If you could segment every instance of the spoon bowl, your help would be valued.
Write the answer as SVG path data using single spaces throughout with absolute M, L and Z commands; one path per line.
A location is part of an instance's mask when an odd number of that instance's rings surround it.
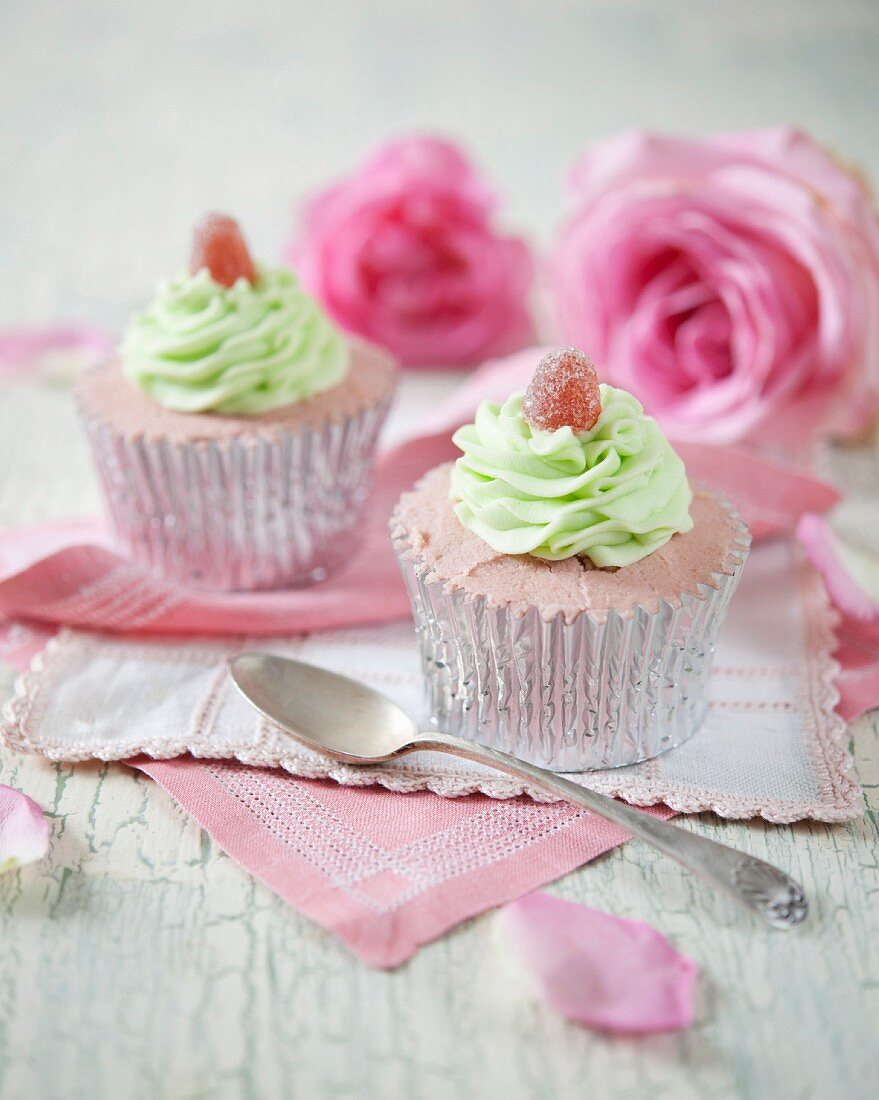
M 231 676 L 238 689 L 259 712 L 285 729 L 288 734 L 306 746 L 346 763 L 367 764 L 386 762 L 404 753 L 418 735 L 418 729 L 405 712 L 387 697 L 352 679 L 294 660 L 264 653 L 248 652 L 237 656 L 230 661 Z

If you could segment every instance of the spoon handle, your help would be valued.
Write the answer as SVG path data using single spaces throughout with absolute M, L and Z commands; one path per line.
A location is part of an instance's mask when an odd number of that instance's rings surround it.
M 802 922 L 808 913 L 808 902 L 800 885 L 781 870 L 759 859 L 694 833 L 676 827 L 631 806 L 581 786 L 562 776 L 492 748 L 442 734 L 424 733 L 410 748 L 444 752 L 469 759 L 530 782 L 617 825 L 661 851 L 762 917 L 775 928 L 790 928 Z

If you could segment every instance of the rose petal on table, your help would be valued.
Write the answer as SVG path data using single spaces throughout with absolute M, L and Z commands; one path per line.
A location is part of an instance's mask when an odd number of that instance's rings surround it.
M 37 377 L 42 381 L 65 385 L 89 366 L 99 361 L 111 352 L 114 345 L 112 337 L 102 329 L 95 326 L 81 323 L 70 323 L 60 325 L 12 328 L 0 331 L 0 379 L 7 378 Z
M 0 784 L 0 874 L 44 858 L 48 851 L 50 832 L 49 823 L 39 805 L 26 795 L 8 786 Z
M 502 936 L 522 970 L 534 995 L 555 1011 L 589 1028 L 620 1034 L 644 1034 L 685 1028 L 694 1021 L 693 990 L 698 967 L 692 960 L 678 953 L 662 934 L 642 922 L 616 917 L 543 893 L 531 893 L 501 908 L 498 918 Z
M 796 529 L 796 534 L 813 566 L 821 572 L 831 599 L 844 614 L 862 622 L 879 622 L 879 554 L 872 554 L 851 545 L 840 538 L 822 516 L 810 513 L 802 517 Z

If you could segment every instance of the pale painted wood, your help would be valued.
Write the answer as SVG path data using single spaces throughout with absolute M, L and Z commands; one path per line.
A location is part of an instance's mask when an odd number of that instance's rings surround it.
M 767 933 L 711 896 L 677 867 L 633 843 L 566 878 L 553 889 L 598 908 L 650 921 L 702 965 L 698 1025 L 682 1036 L 615 1042 L 565 1025 L 522 997 L 493 940 L 491 915 L 466 923 L 392 975 L 369 970 L 221 855 L 160 789 L 121 766 L 62 768 L 0 752 L 0 780 L 25 789 L 53 812 L 53 848 L 46 863 L 0 880 L 0 1098 L 45 1100 L 362 1097 L 580 1097 L 781 1100 L 879 1095 L 879 882 L 877 834 L 879 724 L 872 718 L 852 729 L 858 769 L 871 814 L 853 825 L 782 827 L 699 818 L 690 825 L 791 868 L 817 900 L 814 921 L 797 934 Z M 263 255 L 273 256 L 294 195 L 339 170 L 387 130 L 419 124 L 452 130 L 469 140 L 510 197 L 509 219 L 547 238 L 560 209 L 559 171 L 589 139 L 634 123 L 694 131 L 774 121 L 797 121 L 875 170 L 879 163 L 876 4 L 785 0 L 727 5 L 500 0 L 415 6 L 383 0 L 368 4 L 255 5 L 219 0 L 131 5 L 99 0 L 12 2 L 0 6 L 0 324 L 83 315 L 115 325 L 145 295 L 154 278 L 184 259 L 187 225 L 207 205 L 238 211 Z M 95 508 L 98 498 L 66 393 L 0 388 L 0 523 L 21 522 Z M 407 385 L 395 422 L 400 431 L 451 384 L 446 376 Z

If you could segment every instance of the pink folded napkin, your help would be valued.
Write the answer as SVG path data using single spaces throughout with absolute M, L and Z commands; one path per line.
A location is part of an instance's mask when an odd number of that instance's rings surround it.
M 137 760 L 132 762 L 156 781 L 207 830 L 224 851 L 306 916 L 338 936 L 362 961 L 381 967 L 394 967 L 459 922 L 525 893 L 568 872 L 629 838 L 623 830 L 566 803 L 539 804 L 523 798 L 499 801 L 478 794 L 450 800 L 427 792 L 394 795 L 377 787 L 351 789 L 328 781 L 299 780 L 284 773 L 227 762 L 197 762 L 182 758 L 168 761 Z M 667 819 L 672 812 L 660 806 L 649 811 Z
M 55 521 L 33 527 L 0 531 L 0 616 L 96 629 L 155 634 L 226 635 L 232 633 L 269 634 L 304 632 L 408 617 L 410 607 L 389 542 L 387 524 L 395 500 L 427 469 L 453 456 L 448 435 L 421 438 L 396 448 L 378 464 L 369 517 L 363 532 L 362 550 L 348 566 L 328 581 L 313 587 L 282 592 L 210 593 L 184 590 L 160 580 L 115 549 L 102 521 L 93 518 Z

